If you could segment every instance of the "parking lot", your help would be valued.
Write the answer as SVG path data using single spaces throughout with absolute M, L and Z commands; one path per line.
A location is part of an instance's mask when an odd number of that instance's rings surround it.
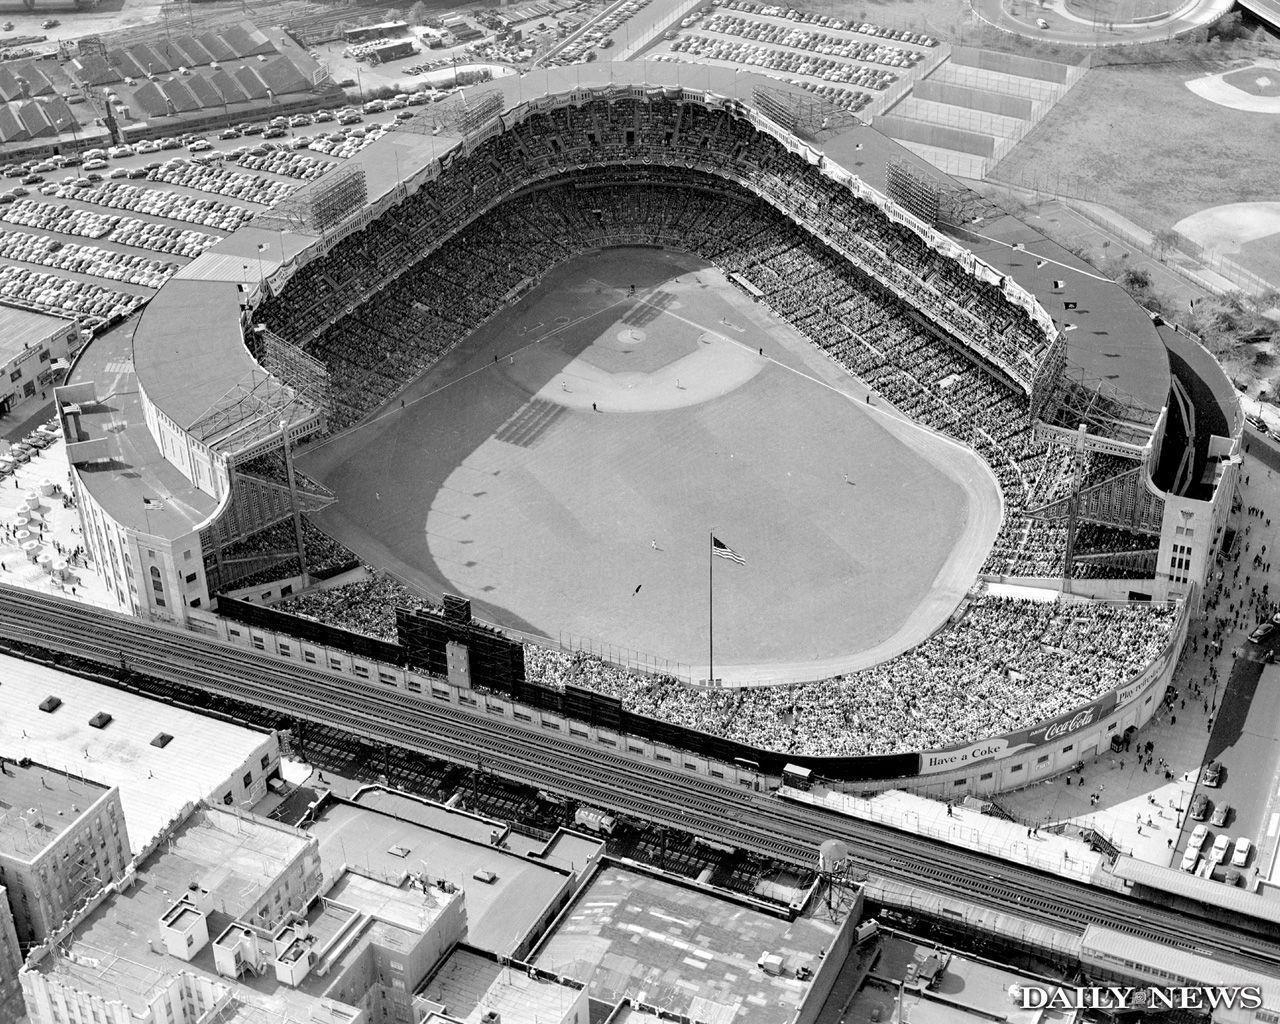
M 827 103 L 851 113 L 882 109 L 890 96 L 897 96 L 911 77 L 932 67 L 943 53 L 938 40 L 921 33 L 886 28 L 860 19 L 842 19 L 757 3 L 752 0 L 711 0 L 710 4 L 688 14 L 647 56 L 660 60 L 684 61 L 730 68 L 748 67 L 805 89 Z
M 354 108 L 249 123 L 209 135 L 181 135 L 0 167 L 0 287 L 9 301 L 40 312 L 77 316 L 88 330 L 97 330 L 131 313 L 171 276 L 257 212 L 269 208 L 352 155 L 431 100 L 431 93 L 368 104 L 368 112 Z

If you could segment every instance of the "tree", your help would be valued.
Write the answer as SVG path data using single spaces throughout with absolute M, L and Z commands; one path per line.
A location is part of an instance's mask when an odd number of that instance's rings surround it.
M 1155 254 L 1158 259 L 1163 259 L 1171 249 L 1176 248 L 1180 239 L 1179 233 L 1171 229 L 1162 229 L 1154 232 L 1153 239 L 1155 247 Z
M 410 10 L 410 18 L 413 24 L 417 25 L 421 25 L 425 24 L 427 17 L 427 9 L 425 4 L 420 0 L 412 6 Z

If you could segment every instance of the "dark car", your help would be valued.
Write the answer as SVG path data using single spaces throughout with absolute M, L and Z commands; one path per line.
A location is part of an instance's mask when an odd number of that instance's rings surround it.
M 36 184 L 43 183 L 46 179 L 42 174 L 30 173 L 21 178 L 21 182 L 24 184 Z
M 147 177 L 148 173 L 147 169 L 144 167 L 129 169 L 127 176 L 130 179 L 143 179 Z
M 263 131 L 263 137 L 267 139 L 272 139 L 286 136 L 288 133 L 284 127 L 273 126 Z
M 1224 802 L 1217 805 L 1213 812 L 1211 819 L 1211 823 L 1217 827 L 1223 827 L 1227 825 L 1232 813 L 1232 808 L 1230 804 Z
M 1219 761 L 1213 760 L 1208 763 L 1204 768 L 1202 778 L 1202 783 L 1206 786 L 1215 788 L 1221 785 L 1222 766 Z
M 1204 821 L 1209 817 L 1210 811 L 1210 803 L 1207 797 L 1203 794 L 1199 794 L 1194 797 L 1191 803 L 1189 811 L 1190 817 L 1196 821 Z
M 261 134 L 266 130 L 263 124 L 249 124 L 239 128 L 239 129 L 243 135 L 254 135 Z
M 226 140 L 237 139 L 241 137 L 241 133 L 233 128 L 228 128 L 219 133 L 218 138 Z
M 1269 621 L 1261 624 L 1249 635 L 1248 639 L 1250 643 L 1259 644 L 1266 640 L 1274 634 L 1278 627 Z

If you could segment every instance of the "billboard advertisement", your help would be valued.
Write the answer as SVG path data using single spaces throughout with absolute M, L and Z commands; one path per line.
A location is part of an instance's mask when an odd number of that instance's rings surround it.
M 1105 717 L 1118 705 L 1116 691 L 1112 691 L 1090 703 L 1024 730 L 955 747 L 922 752 L 920 756 L 920 774 L 925 775 L 941 773 L 987 761 L 1002 759 L 1047 743 L 1065 738 Z

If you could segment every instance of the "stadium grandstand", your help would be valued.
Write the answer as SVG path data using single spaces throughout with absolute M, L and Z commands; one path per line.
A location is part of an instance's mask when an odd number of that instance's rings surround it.
M 1198 344 L 1156 322 L 1119 290 L 1014 217 L 990 216 L 938 227 L 920 220 L 871 184 L 903 150 L 862 126 L 801 142 L 753 107 L 754 76 L 698 69 L 696 89 L 680 80 L 690 69 L 642 63 L 557 70 L 473 88 L 461 101 L 418 118 L 351 158 L 349 173 L 314 180 L 205 251 L 167 280 L 141 313 L 88 345 L 58 396 L 86 539 L 121 611 L 180 622 L 198 618 L 240 582 L 288 577 L 285 610 L 388 642 L 397 637 L 397 610 L 423 602 L 380 573 L 350 588 L 309 591 L 315 577 L 351 565 L 351 556 L 308 522 L 336 497 L 293 467 L 295 449 L 362 422 L 556 266 L 576 256 L 624 245 L 686 252 L 714 266 L 906 416 L 969 447 L 989 465 L 1003 497 L 1003 520 L 978 580 L 945 629 L 913 650 L 860 673 L 784 686 L 709 691 L 537 642 L 524 642 L 519 683 L 550 690 L 588 690 L 636 715 L 759 748 L 821 757 L 879 755 L 968 744 L 1077 710 L 1073 730 L 1143 697 L 1127 719 L 1141 725 L 1152 712 L 1150 693 L 1172 672 L 1185 628 L 1185 603 L 1214 567 L 1231 501 L 1242 418 L 1227 378 Z M 1074 599 L 1045 602 L 1007 596 L 1010 583 L 1065 592 Z

